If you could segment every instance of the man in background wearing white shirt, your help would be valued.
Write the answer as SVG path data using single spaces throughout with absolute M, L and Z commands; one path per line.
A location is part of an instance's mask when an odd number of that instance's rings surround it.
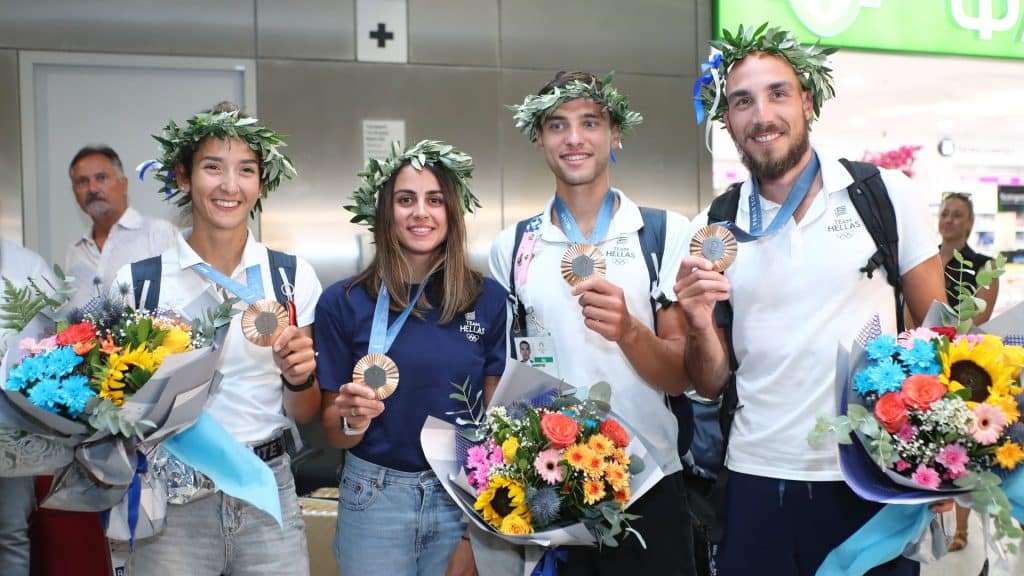
M 162 219 L 146 217 L 127 205 L 127 182 L 120 157 L 113 149 L 104 145 L 82 147 L 70 162 L 69 171 L 73 192 L 80 207 L 93 221 L 91 229 L 85 231 L 82 237 L 69 246 L 66 256 L 66 272 L 75 278 L 75 285 L 78 289 L 71 302 L 74 307 L 83 305 L 109 286 L 117 272 L 123 265 L 160 254 L 174 243 L 178 230 L 169 222 Z

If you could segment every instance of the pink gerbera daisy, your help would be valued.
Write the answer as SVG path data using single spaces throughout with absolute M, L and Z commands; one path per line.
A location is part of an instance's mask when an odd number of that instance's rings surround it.
M 543 480 L 550 485 L 554 485 L 562 481 L 563 477 L 562 467 L 558 464 L 561 458 L 561 451 L 557 449 L 552 448 L 543 451 L 538 454 L 534 461 L 534 467 Z
M 936 456 L 935 461 L 944 466 L 947 470 L 947 476 L 951 479 L 955 479 L 966 474 L 966 465 L 969 460 L 966 448 L 959 444 L 951 444 L 942 448 Z
M 975 406 L 974 411 L 975 421 L 969 426 L 969 431 L 975 440 L 982 445 L 991 445 L 998 441 L 1007 421 L 1005 413 L 997 407 L 986 403 L 982 403 Z
M 940 483 L 940 478 L 937 472 L 933 469 L 921 464 L 918 467 L 912 475 L 912 479 L 920 485 L 926 488 L 935 489 L 939 487 Z
M 919 327 L 900 333 L 897 339 L 897 344 L 903 348 L 908 349 L 913 349 L 916 340 L 921 340 L 927 342 L 939 337 L 940 335 L 925 327 Z

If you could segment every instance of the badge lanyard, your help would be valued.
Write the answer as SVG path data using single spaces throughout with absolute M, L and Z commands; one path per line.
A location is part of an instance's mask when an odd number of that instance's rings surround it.
M 205 278 L 219 285 L 250 305 L 264 299 L 264 289 L 259 265 L 254 265 L 246 268 L 246 284 L 244 285 L 236 281 L 204 262 L 200 262 L 190 267 Z

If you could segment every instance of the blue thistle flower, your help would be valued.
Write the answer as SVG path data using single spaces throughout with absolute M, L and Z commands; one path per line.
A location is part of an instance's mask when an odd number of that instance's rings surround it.
M 1020 443 L 1024 443 L 1024 426 L 1021 422 L 1017 422 L 1009 427 L 1007 431 L 1008 436 L 1013 442 Z
M 897 353 L 897 342 L 894 336 L 888 334 L 884 334 L 873 339 L 866 347 L 865 351 L 870 359 L 878 361 L 885 359 L 891 359 L 893 355 Z
M 532 487 L 527 489 L 527 505 L 530 511 L 534 524 L 538 529 L 549 525 L 557 520 L 560 509 L 560 502 L 556 488 L 548 487 L 537 489 Z
M 525 418 L 531 407 L 529 404 L 523 401 L 515 401 L 506 408 L 506 413 L 509 418 L 517 420 Z

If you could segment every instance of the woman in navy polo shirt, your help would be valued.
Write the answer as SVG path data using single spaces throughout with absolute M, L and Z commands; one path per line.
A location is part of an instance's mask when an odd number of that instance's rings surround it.
M 472 172 L 472 158 L 443 143 L 425 140 L 404 152 L 395 145 L 385 161 L 370 163 L 348 209 L 372 226 L 377 253 L 367 269 L 326 289 L 318 304 L 314 323 L 319 377 L 323 394 L 322 426 L 331 445 L 348 450 L 342 475 L 334 550 L 341 574 L 426 575 L 477 573 L 461 513 L 429 468 L 418 440 L 427 415 L 454 421 L 448 413 L 465 407 L 450 399 L 454 384 L 468 382 L 472 396 L 481 390 L 488 401 L 505 366 L 506 292 L 497 284 L 469 267 L 463 210 L 480 206 L 466 183 Z

